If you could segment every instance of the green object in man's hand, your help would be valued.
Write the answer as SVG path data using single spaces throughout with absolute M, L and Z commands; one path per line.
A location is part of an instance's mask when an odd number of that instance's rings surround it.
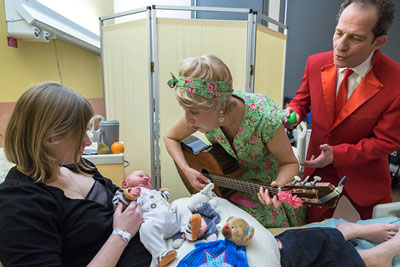
M 296 124 L 297 119 L 296 117 L 296 113 L 294 112 L 292 112 L 289 117 L 288 119 L 288 123 L 294 125 L 292 124 Z

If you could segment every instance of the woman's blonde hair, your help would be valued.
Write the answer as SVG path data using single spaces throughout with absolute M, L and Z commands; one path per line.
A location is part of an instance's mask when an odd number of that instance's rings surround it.
M 185 59 L 181 64 L 179 70 L 179 76 L 184 77 L 197 78 L 214 81 L 231 81 L 232 79 L 231 72 L 225 63 L 217 57 L 213 55 L 201 55 L 203 56 Z M 209 99 L 203 97 L 179 88 L 178 86 L 175 90 L 175 94 L 179 104 L 185 108 L 199 108 L 206 111 L 217 109 L 222 109 L 226 112 L 230 111 L 231 104 L 233 101 L 230 96 L 227 101 L 221 101 Z
M 50 151 L 46 145 L 46 140 L 52 140 L 53 145 L 64 141 L 66 137 L 72 137 L 76 140 L 75 149 L 75 158 L 79 155 L 86 129 L 88 123 L 93 114 L 92 108 L 88 101 L 79 94 L 56 83 L 41 83 L 29 89 L 21 96 L 17 102 L 6 129 L 4 144 L 4 151 L 6 156 L 9 161 L 15 163 L 20 171 L 33 178 L 34 182 L 44 182 L 52 178 L 57 167 L 56 159 L 50 155 Z M 81 160 L 77 167 L 83 167 L 83 169 L 89 169 Z M 80 173 L 82 168 L 77 168 Z

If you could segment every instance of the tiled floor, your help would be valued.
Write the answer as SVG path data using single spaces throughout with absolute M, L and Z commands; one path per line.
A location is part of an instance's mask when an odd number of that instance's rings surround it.
M 344 195 L 340 200 L 333 216 L 333 218 L 342 218 L 352 222 L 356 222 L 356 221 L 360 220 L 360 218 L 357 212 L 353 207 L 349 201 Z M 400 186 L 396 186 L 398 187 L 392 190 L 393 202 L 395 202 L 400 201 Z

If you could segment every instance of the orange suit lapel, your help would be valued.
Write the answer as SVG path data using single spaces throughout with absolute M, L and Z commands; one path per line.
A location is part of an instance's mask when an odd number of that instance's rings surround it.
M 328 65 L 321 68 L 321 79 L 326 108 L 328 117 L 329 125 L 332 125 L 334 122 L 334 116 L 335 104 L 336 94 L 337 72 L 337 68 L 333 63 Z
M 341 122 L 354 112 L 357 109 L 371 98 L 376 94 L 383 88 L 383 84 L 377 79 L 374 73 L 371 69 L 367 74 L 353 93 L 343 107 L 332 127 L 331 130 L 338 126 Z

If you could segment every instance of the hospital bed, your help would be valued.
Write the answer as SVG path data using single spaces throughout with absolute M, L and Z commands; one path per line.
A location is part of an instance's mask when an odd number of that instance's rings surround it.
M 251 225 L 255 227 L 255 234 L 251 242 L 247 246 L 247 254 L 249 266 L 264 266 L 267 261 L 269 266 L 280 266 L 280 257 L 274 236 L 288 229 L 294 229 L 293 227 L 289 228 L 284 228 L 266 229 L 250 215 L 226 200 L 222 198 L 216 197 L 217 203 L 216 211 L 221 215 L 221 221 L 218 228 L 221 228 L 229 216 L 234 216 L 243 218 Z M 373 217 L 375 218 L 388 216 L 395 217 L 400 213 L 400 202 L 392 203 L 377 205 L 374 209 Z M 194 243 L 185 241 L 178 250 L 178 257 L 168 266 L 176 266 L 181 259 L 194 248 Z M 0 148 L 0 183 L 3 181 L 8 171 L 13 165 L 4 158 L 3 148 Z M 181 198 L 172 202 L 172 205 L 187 205 L 189 198 Z M 168 248 L 172 248 L 172 239 L 166 240 Z M 218 239 L 224 239 L 224 238 L 219 230 Z M 307 227 L 306 225 L 301 227 L 294 227 L 297 228 Z M 155 266 L 154 261 L 151 266 Z M 201 240 L 196 242 L 202 242 Z M 2 266 L 0 262 L 0 267 Z
M 216 211 L 221 215 L 221 223 L 226 221 L 229 216 L 233 216 L 240 217 L 246 220 L 249 224 L 254 226 L 256 230 L 256 234 L 251 242 L 248 246 L 248 257 L 250 266 L 264 266 L 261 262 L 270 262 L 270 266 L 280 266 L 279 261 L 279 253 L 275 244 L 275 240 L 272 234 L 262 226 L 251 216 L 239 208 L 238 208 L 226 200 L 221 198 L 217 198 L 217 204 Z M 3 148 L 0 148 L 0 183 L 4 181 L 4 179 L 10 168 L 15 165 L 6 160 L 3 152 Z M 193 244 L 195 243 L 184 242 L 178 251 L 178 259 L 168 266 L 176 266 L 180 259 L 184 257 L 187 253 L 193 249 Z M 171 205 L 187 205 L 189 198 L 182 198 L 174 201 Z M 172 240 L 167 240 L 167 245 L 172 249 Z M 218 239 L 224 239 L 224 238 L 219 230 Z M 156 266 L 153 262 L 151 266 Z M 270 249 L 263 250 L 267 247 Z M 0 262 L 0 267 L 2 266 Z
M 246 247 L 248 263 L 250 267 L 262 266 L 275 267 L 281 266 L 280 263 L 280 255 L 277 248 L 275 236 L 286 230 L 304 228 L 308 227 L 307 225 L 298 227 L 280 228 L 274 228 L 266 229 L 256 220 L 250 215 L 223 198 L 216 197 L 217 201 L 217 206 L 215 210 L 221 215 L 221 221 L 218 226 L 221 229 L 229 216 L 233 216 L 243 218 L 251 225 L 255 227 L 255 233 L 253 238 L 249 244 Z M 374 210 L 374 216 L 380 216 L 384 217 L 389 216 L 393 217 L 393 214 L 400 211 L 400 202 L 393 203 L 377 205 Z M 195 248 L 194 244 L 198 242 L 204 242 L 204 240 L 200 240 L 195 242 L 191 242 L 185 241 L 179 249 L 177 250 L 178 254 L 177 258 L 169 266 L 176 266 L 182 258 Z M 187 205 L 190 198 L 181 198 L 172 202 L 172 205 Z M 393 266 L 398 267 L 400 266 L 400 259 L 398 255 L 395 259 Z M 168 239 L 166 241 L 168 249 L 172 249 L 172 239 Z M 224 238 L 220 230 L 218 234 L 218 240 L 223 240 Z M 156 265 L 153 260 L 151 267 L 155 267 Z

